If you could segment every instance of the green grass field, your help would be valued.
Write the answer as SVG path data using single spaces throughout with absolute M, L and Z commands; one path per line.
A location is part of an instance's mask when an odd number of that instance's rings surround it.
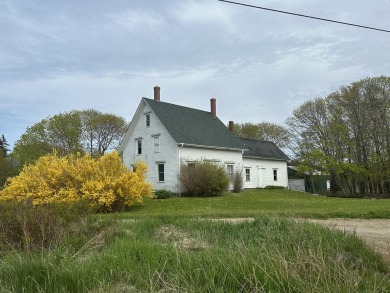
M 180 216 L 203 217 L 252 217 L 268 215 L 275 216 L 323 218 L 333 218 L 337 217 L 348 218 L 390 218 L 390 199 L 365 199 L 335 198 L 316 195 L 287 190 L 246 190 L 240 194 L 228 193 L 221 197 L 205 198 L 171 197 L 173 198 L 160 200 L 154 199 L 145 199 L 143 205 L 133 207 L 126 213 L 119 215 L 124 218 L 138 218 L 154 216 L 168 216 L 173 215 Z
M 390 269 L 382 258 L 368 247 L 354 234 L 332 230 L 308 222 L 291 220 L 290 217 L 304 217 L 327 218 L 331 217 L 390 218 L 390 199 L 379 200 L 330 198 L 285 190 L 248 190 L 240 194 L 229 193 L 223 196 L 214 198 L 192 198 L 178 197 L 161 200 L 146 199 L 143 205 L 135 206 L 127 212 L 88 216 L 83 220 L 78 220 L 65 232 L 70 234 L 60 244 L 43 250 L 24 252 L 15 249 L 6 250 L 7 243 L 0 244 L 0 292 L 52 293 L 59 292 L 206 292 L 390 292 Z M 253 217 L 253 221 L 230 223 L 214 220 L 214 218 Z
M 264 217 L 257 218 L 253 221 L 234 224 L 217 221 L 194 219 L 183 217 L 156 217 L 131 221 L 118 221 L 115 236 L 107 239 L 105 243 L 98 237 L 92 239 L 87 245 L 75 253 L 69 246 L 51 251 L 25 255 L 11 253 L 0 260 L 0 292 L 73 292 L 77 293 L 88 292 L 390 292 L 390 280 L 387 268 L 379 256 L 366 247 L 356 236 L 333 231 L 308 223 L 298 223 L 284 219 Z

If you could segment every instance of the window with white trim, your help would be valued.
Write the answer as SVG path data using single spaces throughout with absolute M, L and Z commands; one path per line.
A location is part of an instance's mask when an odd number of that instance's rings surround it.
M 158 181 L 160 182 L 164 182 L 165 180 L 165 164 L 161 163 L 160 163 L 156 166 L 158 166 Z
M 158 136 L 153 136 L 153 138 L 154 152 L 156 153 L 160 152 L 160 137 Z
M 273 169 L 273 177 L 274 181 L 277 181 L 278 179 L 277 169 Z
M 247 182 L 250 181 L 250 168 L 245 168 L 245 178 Z
M 234 165 L 230 164 L 228 164 L 226 165 L 228 178 L 232 181 L 234 180 Z
M 136 139 L 136 153 L 137 155 L 141 155 L 142 153 L 142 139 Z
M 146 125 L 148 128 L 150 125 L 150 113 L 146 113 L 145 115 Z

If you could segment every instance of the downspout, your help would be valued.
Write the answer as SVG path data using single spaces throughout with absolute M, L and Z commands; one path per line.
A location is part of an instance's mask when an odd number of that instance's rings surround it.
M 178 168 L 179 178 L 179 198 L 181 195 L 181 184 L 180 180 L 181 172 L 181 162 L 180 157 L 181 159 L 181 154 L 180 149 L 183 148 L 184 144 L 182 143 L 180 143 L 178 149 L 178 164 L 179 164 Z

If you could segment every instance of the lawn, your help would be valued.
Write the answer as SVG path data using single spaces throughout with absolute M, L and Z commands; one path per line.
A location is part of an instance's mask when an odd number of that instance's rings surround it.
M 259 217 L 254 220 L 233 224 L 224 222 L 181 217 L 153 217 L 130 221 L 118 221 L 116 225 L 110 228 L 106 241 L 95 237 L 75 252 L 70 245 L 47 252 L 32 254 L 10 254 L 0 260 L 0 292 L 27 292 L 31 293 L 56 292 L 199 292 L 390 292 L 390 280 L 387 268 L 378 256 L 366 247 L 363 242 L 354 235 L 330 230 L 308 223 L 298 223 L 284 219 L 265 217 Z
M 64 233 L 64 239 L 59 243 L 48 248 L 29 251 L 7 250 L 7 241 L 0 244 L 0 292 L 148 292 L 390 292 L 389 268 L 386 263 L 354 234 L 338 231 L 333 231 L 319 225 L 287 219 L 293 217 L 329 218 L 333 217 L 390 218 L 390 200 L 351 199 L 331 198 L 285 190 L 247 190 L 240 194 L 228 193 L 221 197 L 209 198 L 175 197 L 163 200 L 145 199 L 144 204 L 132 207 L 128 212 L 97 215 L 87 215 L 81 220 L 76 220 Z M 254 217 L 252 221 L 229 223 L 208 218 Z M 42 213 L 33 213 L 40 224 Z
M 205 198 L 175 197 L 167 199 L 145 199 L 144 204 L 132 207 L 129 211 L 118 216 L 125 218 L 139 218 L 153 216 L 168 216 L 173 215 L 180 216 L 203 217 L 237 217 L 278 216 L 316 218 L 333 218 L 337 217 L 352 218 L 390 218 L 390 199 L 367 199 L 335 198 L 309 194 L 288 190 L 246 190 L 240 194 L 232 193 L 228 193 L 221 197 Z

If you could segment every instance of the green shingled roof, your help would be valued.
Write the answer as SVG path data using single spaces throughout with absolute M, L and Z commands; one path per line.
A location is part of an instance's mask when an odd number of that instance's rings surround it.
M 283 160 L 288 161 L 289 159 L 287 155 L 281 150 L 272 142 L 268 141 L 262 141 L 251 139 L 244 138 L 240 138 L 240 139 L 245 145 L 247 150 L 244 152 L 243 156 L 246 157 L 253 157 L 266 159 L 270 159 Z
M 143 98 L 160 120 L 177 144 L 182 143 L 192 145 L 227 148 L 232 149 L 246 149 L 246 148 L 242 141 L 238 138 L 217 118 L 216 119 L 212 118 L 210 112 L 190 108 L 151 99 Z

